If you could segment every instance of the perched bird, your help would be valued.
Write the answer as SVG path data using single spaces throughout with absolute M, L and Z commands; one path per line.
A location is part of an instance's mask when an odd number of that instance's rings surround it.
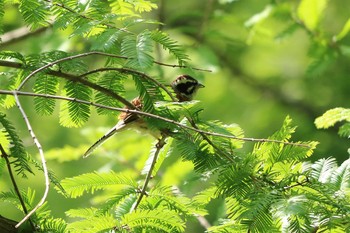
M 140 118 L 137 114 L 133 113 L 122 112 L 117 119 L 119 119 L 118 123 L 97 141 L 84 153 L 83 157 L 85 158 L 89 156 L 95 149 L 103 143 L 109 138 L 116 133 L 132 127 L 140 131 L 144 131 L 156 137 L 160 137 L 159 132 L 148 132 L 148 128 L 146 122 Z M 200 84 L 197 80 L 188 75 L 179 75 L 171 84 L 171 86 L 174 91 L 179 102 L 190 101 L 192 100 L 198 89 L 204 87 L 204 85 Z M 142 104 L 141 100 L 138 96 L 137 98 L 133 99 L 131 103 L 138 109 L 142 110 Z M 129 109 L 128 107 L 125 108 Z

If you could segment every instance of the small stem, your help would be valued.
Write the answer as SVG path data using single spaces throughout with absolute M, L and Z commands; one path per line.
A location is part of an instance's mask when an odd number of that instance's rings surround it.
M 41 160 L 45 179 L 45 190 L 43 195 L 41 199 L 37 205 L 16 225 L 16 229 L 17 228 L 30 218 L 30 216 L 36 212 L 38 208 L 40 208 L 44 203 L 47 197 L 49 190 L 50 181 L 49 179 L 48 170 L 46 165 L 46 161 L 42 147 L 33 130 L 26 114 L 20 103 L 19 99 L 17 95 L 16 91 L 13 91 L 13 95 L 15 99 L 17 106 L 19 109 L 27 126 L 27 128 L 33 140 L 35 145 L 37 146 Z
M 15 179 L 14 175 L 12 171 L 11 164 L 8 158 L 9 157 L 5 151 L 2 145 L 0 143 L 0 147 L 1 157 L 4 158 L 6 163 L 10 178 L 14 188 L 15 192 L 17 195 L 21 205 L 26 216 L 28 213 L 28 211 L 26 207 L 23 199 Z M 31 226 L 33 231 L 35 231 L 35 226 L 31 219 L 29 218 L 28 220 Z
M 151 164 L 151 165 L 147 174 L 142 188 L 139 196 L 135 203 L 133 205 L 130 211 L 131 212 L 135 211 L 139 205 L 143 198 L 146 194 L 146 190 L 148 186 L 148 184 L 151 179 L 153 170 L 157 161 L 157 159 L 161 149 L 162 149 L 165 144 L 165 142 L 166 136 L 163 135 L 158 141 L 158 142 L 156 145 L 156 150 L 153 156 L 153 158 Z

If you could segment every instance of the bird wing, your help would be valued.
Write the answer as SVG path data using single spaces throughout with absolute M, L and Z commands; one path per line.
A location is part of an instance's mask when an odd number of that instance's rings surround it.
M 125 127 L 125 122 L 121 120 L 111 129 L 104 135 L 98 140 L 84 153 L 83 158 L 85 158 L 89 156 L 95 149 L 101 145 L 108 139 L 116 133 Z

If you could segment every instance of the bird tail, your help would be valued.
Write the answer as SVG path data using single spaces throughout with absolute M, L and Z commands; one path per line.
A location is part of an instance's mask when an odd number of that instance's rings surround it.
M 125 127 L 125 123 L 124 121 L 120 121 L 111 129 L 97 141 L 84 153 L 83 158 L 85 158 L 89 156 L 95 149 L 101 145 L 108 139 L 116 133 Z

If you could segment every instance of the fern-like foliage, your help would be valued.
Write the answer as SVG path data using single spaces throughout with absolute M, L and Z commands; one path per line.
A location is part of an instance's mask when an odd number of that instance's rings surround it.
M 70 210 L 66 212 L 67 215 L 71 217 L 80 218 L 84 218 L 80 221 L 76 221 L 72 223 L 68 224 L 67 230 L 70 232 L 82 232 L 80 233 L 87 232 L 93 233 L 100 232 L 107 232 L 112 229 L 115 226 L 116 222 L 113 218 L 112 215 L 106 214 L 98 214 L 98 213 L 97 209 L 93 208 L 88 208 L 84 209 L 80 209 Z
M 88 119 L 90 115 L 90 106 L 75 102 L 61 102 L 60 120 L 60 124 L 67 127 L 78 127 L 85 123 Z M 89 88 L 82 84 L 71 81 L 68 81 L 65 86 L 66 92 L 69 97 L 74 98 L 90 101 L 91 100 L 92 92 Z
M 106 51 L 106 52 L 110 51 L 114 51 L 114 47 L 118 47 L 117 41 L 118 41 L 120 35 L 120 31 L 112 29 L 106 29 L 105 31 L 94 37 L 95 39 L 93 42 L 91 49 L 94 50 Z
M 26 23 L 32 27 L 30 28 L 37 28 L 41 26 L 45 26 L 48 24 L 47 21 L 47 17 L 49 14 L 48 7 L 43 1 L 29 0 L 21 0 L 19 5 L 19 9 Z
M 172 187 L 166 186 L 156 186 L 150 191 L 149 196 L 145 202 L 139 208 L 149 209 L 148 208 L 154 209 L 159 208 L 164 208 L 169 209 L 174 211 L 180 215 L 185 219 L 192 216 L 200 215 L 204 215 L 208 212 L 205 209 L 200 207 L 201 206 L 194 205 L 191 199 L 182 194 L 177 193 L 176 190 L 173 190 Z
M 55 218 L 51 217 L 51 212 L 48 208 L 47 203 L 43 203 L 45 204 L 30 218 L 35 222 L 42 232 L 54 232 L 61 233 L 66 232 L 66 224 L 63 219 Z M 23 212 L 23 207 L 18 198 L 16 193 L 13 190 L 8 192 L 0 192 L 0 200 L 3 202 L 7 202 L 13 205 L 19 210 Z M 23 201 L 27 209 L 30 210 L 34 205 L 35 195 L 35 191 L 28 187 L 28 188 L 25 192 L 24 190 L 20 191 Z M 31 231 L 34 229 L 27 229 L 25 231 Z
M 57 78 L 47 75 L 43 75 L 37 78 L 33 89 L 35 93 L 41 94 L 54 95 L 57 93 L 59 87 Z M 47 99 L 40 97 L 35 97 L 34 100 L 35 109 L 37 113 L 44 115 L 50 115 L 53 113 L 55 106 L 56 101 L 52 99 Z
M 158 30 L 153 30 L 155 31 L 152 31 L 150 36 L 152 40 L 153 40 L 163 46 L 164 49 L 168 50 L 170 54 L 174 55 L 175 57 L 178 61 L 179 65 L 186 65 L 189 58 L 188 57 L 188 56 L 182 48 L 172 39 L 165 33 Z
M 29 157 L 28 153 L 27 153 L 22 141 L 18 135 L 17 136 L 16 130 L 10 121 L 7 119 L 5 114 L 1 113 L 0 114 L 0 122 L 2 126 L 2 130 L 1 128 L 2 133 L 6 136 L 7 142 L 10 144 L 2 144 L 3 146 L 8 147 L 8 148 L 10 152 L 9 156 L 14 159 L 12 163 L 17 173 L 21 175 L 23 177 L 27 177 L 27 173 L 31 173 L 34 174 L 31 168 L 30 167 Z
M 336 108 L 329 110 L 315 120 L 315 124 L 317 128 L 321 128 L 325 129 L 335 125 L 338 121 L 339 122 L 345 121 L 346 123 L 342 126 L 340 127 L 339 131 L 339 135 L 346 137 L 350 137 L 350 109 L 342 108 L 338 107 L 340 108 Z
M 97 84 L 102 87 L 104 87 L 122 96 L 125 91 L 123 85 L 126 78 L 126 76 L 118 73 L 113 72 L 109 72 L 99 77 Z M 97 92 L 95 96 L 95 99 L 96 103 L 108 106 L 115 107 L 122 107 L 121 103 L 117 101 L 113 98 L 103 93 L 99 92 Z M 105 109 L 98 108 L 97 110 L 99 114 L 108 114 L 112 112 Z M 115 112 L 112 113 L 115 114 Z
M 115 1 L 111 2 L 110 7 L 111 5 L 111 12 L 115 14 L 121 15 L 124 17 L 136 17 L 140 15 L 137 12 L 141 13 L 145 11 L 148 12 L 152 10 L 157 8 L 157 5 L 149 1 L 144 0 L 140 1 L 129 1 L 131 2 L 120 0 Z
M 243 226 L 248 230 L 252 232 L 279 232 L 281 229 L 279 223 L 283 220 L 274 218 L 273 209 L 281 208 L 278 203 L 283 203 L 287 190 L 291 189 L 296 182 L 305 182 L 305 175 L 302 175 L 303 172 L 301 160 L 310 156 L 316 143 L 310 142 L 308 148 L 291 148 L 285 145 L 276 143 L 258 143 L 251 154 L 239 158 L 236 163 L 222 167 L 219 171 L 219 176 L 217 182 L 217 195 L 223 196 L 227 196 L 228 216 L 239 225 Z M 274 134 L 270 139 L 285 140 L 289 140 L 295 128 L 291 126 L 291 120 L 287 117 L 281 129 Z
M 123 40 L 121 44 L 121 54 L 129 58 L 126 65 L 133 68 L 144 70 L 152 66 L 154 61 L 151 55 L 153 50 L 153 46 L 151 38 L 151 33 L 147 30 L 146 30 L 137 35 L 132 35 L 126 36 Z
M 124 225 L 125 226 L 135 232 L 139 232 L 145 230 L 151 232 L 184 232 L 185 224 L 183 220 L 173 211 L 168 210 L 164 209 L 162 210 L 157 209 L 153 210 L 140 210 L 124 215 L 121 221 L 116 228 L 118 230 L 122 230 Z
M 135 83 L 136 88 L 140 94 L 140 96 L 142 100 L 143 107 L 143 111 L 150 112 L 155 112 L 154 102 L 159 101 L 165 100 L 163 94 L 156 85 L 156 84 L 145 78 L 141 76 L 135 75 L 133 75 L 133 79 Z
M 134 181 L 130 178 L 123 176 L 111 172 L 109 173 L 101 173 L 103 174 L 95 173 L 89 173 L 81 175 L 71 178 L 67 178 L 61 181 L 61 184 L 69 197 L 75 198 L 81 196 L 85 192 L 92 192 L 92 193 L 96 190 L 103 189 L 109 186 L 114 186 L 121 185 L 127 187 L 133 187 L 135 191 L 138 188 Z
M 40 231 L 47 232 L 63 233 L 67 232 L 67 226 L 66 222 L 62 219 L 60 218 L 56 218 L 50 217 L 43 219 L 40 223 Z
M 116 194 L 109 198 L 108 199 L 102 206 L 99 211 L 99 212 L 103 213 L 114 212 L 115 217 L 118 219 L 122 216 L 130 211 L 133 204 L 136 200 L 137 196 L 134 187 L 128 186 L 130 187 L 125 187 L 122 189 Z

